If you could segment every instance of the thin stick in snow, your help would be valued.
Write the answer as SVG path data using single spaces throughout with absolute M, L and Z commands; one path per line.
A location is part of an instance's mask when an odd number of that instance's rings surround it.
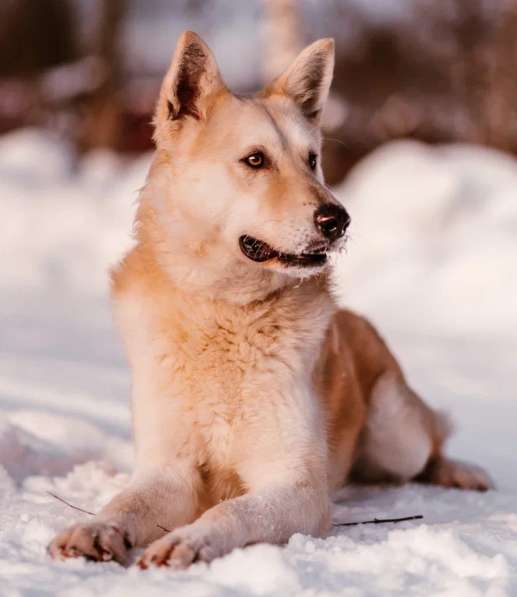
M 68 502 L 68 501 L 61 497 L 49 491 L 47 491 L 48 494 L 56 499 L 69 506 L 69 507 L 82 512 L 88 514 L 95 517 L 95 513 L 89 511 L 74 505 Z
M 337 523 L 332 526 L 341 526 L 353 526 L 365 524 L 373 524 L 394 523 L 423 519 L 423 515 L 415 515 L 411 516 L 397 518 L 383 519 L 375 518 L 372 520 L 352 522 Z
M 52 492 L 47 491 L 48 494 L 59 501 L 65 504 L 71 508 L 76 510 L 87 514 L 93 516 L 97 515 L 92 512 L 72 504 L 63 498 Z M 170 530 L 163 526 L 157 523 L 156 526 L 165 532 L 170 532 Z

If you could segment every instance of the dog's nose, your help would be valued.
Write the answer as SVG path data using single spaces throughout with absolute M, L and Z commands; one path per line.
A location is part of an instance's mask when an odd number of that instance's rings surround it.
M 316 211 L 314 215 L 314 221 L 317 229 L 325 238 L 332 242 L 343 236 L 350 223 L 351 219 L 347 211 L 342 206 L 329 203 L 327 203 L 320 206 Z

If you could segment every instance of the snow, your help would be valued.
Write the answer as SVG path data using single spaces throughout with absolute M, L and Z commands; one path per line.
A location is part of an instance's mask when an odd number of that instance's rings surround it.
M 210 565 L 198 564 L 186 571 L 124 569 L 113 563 L 96 564 L 80 560 L 57 563 L 46 557 L 45 546 L 57 531 L 73 521 L 86 517 L 48 495 L 50 491 L 87 510 L 96 511 L 127 482 L 132 460 L 128 401 L 129 375 L 110 316 L 106 270 L 130 243 L 129 233 L 135 198 L 144 178 L 150 156 L 129 163 L 107 153 L 96 153 L 75 164 L 64 144 L 43 132 L 27 130 L 0 138 L 0 252 L 2 259 L 0 282 L 0 574 L 2 595 L 116 596 L 173 594 L 180 596 L 292 595 L 323 596 L 391 595 L 492 596 L 517 595 L 517 548 L 516 385 L 517 325 L 515 260 L 517 245 L 517 164 L 507 157 L 485 149 L 469 147 L 428 148 L 407 142 L 386 146 L 367 158 L 338 192 L 354 218 L 349 246 L 336 262 L 336 293 L 342 302 L 367 313 L 382 330 L 401 359 L 412 385 L 433 404 L 451 411 L 459 429 L 450 443 L 450 453 L 485 466 L 495 478 L 497 490 L 482 494 L 415 485 L 403 487 L 347 487 L 336 497 L 335 522 L 422 514 L 424 519 L 398 524 L 337 527 L 326 540 L 295 535 L 286 547 L 258 545 L 234 552 Z

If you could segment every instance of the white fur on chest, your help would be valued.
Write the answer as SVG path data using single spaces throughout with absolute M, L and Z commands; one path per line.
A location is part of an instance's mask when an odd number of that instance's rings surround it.
M 244 451 L 250 449 L 248 435 L 255 433 L 257 443 L 268 442 L 286 456 L 291 446 L 310 444 L 320 431 L 321 425 L 310 382 L 312 369 L 331 313 L 324 303 L 304 303 L 300 313 L 286 311 L 285 317 L 276 310 L 256 315 L 241 316 L 239 311 L 214 314 L 213 319 L 206 318 L 206 313 L 193 308 L 187 317 L 181 313 L 164 314 L 163 304 L 155 304 L 146 297 L 128 295 L 117 300 L 117 317 L 123 332 L 133 371 L 134 386 L 133 399 L 134 425 L 139 459 L 191 458 L 200 461 L 208 461 L 216 467 L 233 469 Z

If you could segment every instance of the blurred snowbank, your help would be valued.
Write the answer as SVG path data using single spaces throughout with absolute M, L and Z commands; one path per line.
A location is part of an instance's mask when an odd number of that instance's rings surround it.
M 337 270 L 343 302 L 374 314 L 380 307 L 398 327 L 405 326 L 429 333 L 445 330 L 448 334 L 485 333 L 508 335 L 510 329 L 517 333 L 517 309 L 511 297 L 517 296 L 517 162 L 493 150 L 468 146 L 451 146 L 434 149 L 412 142 L 398 142 L 381 148 L 360 164 L 338 193 L 352 213 L 351 239 L 346 255 L 339 259 Z
M 82 293 L 98 295 L 105 290 L 107 282 L 107 269 L 130 245 L 130 231 L 137 192 L 144 182 L 148 166 L 148 157 L 125 163 L 111 153 L 95 152 L 75 165 L 72 160 L 72 153 L 69 147 L 41 131 L 22 130 L 0 138 L 0 218 L 5 225 L 0 240 L 0 253 L 7 257 L 3 260 L 0 281 L 0 290 L 24 289 L 28 291 L 61 290 L 76 290 Z

